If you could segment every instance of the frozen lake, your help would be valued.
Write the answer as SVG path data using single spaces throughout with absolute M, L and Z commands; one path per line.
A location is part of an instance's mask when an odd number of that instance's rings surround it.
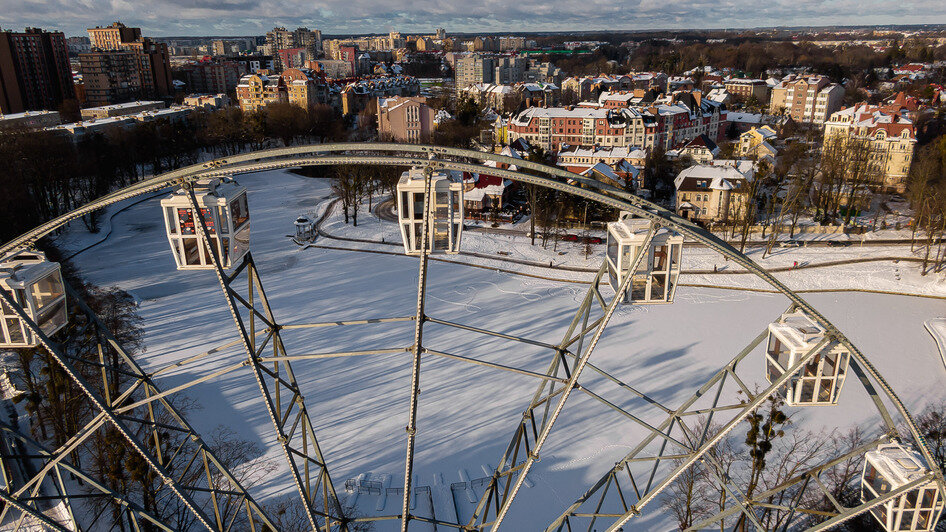
M 328 182 L 278 171 L 243 176 L 238 180 L 249 189 L 253 254 L 278 321 L 284 324 L 414 315 L 418 259 L 403 256 L 298 247 L 288 239 L 294 218 L 329 195 Z M 591 359 L 596 365 L 674 409 L 789 306 L 785 297 L 740 291 L 681 287 L 672 306 L 620 307 Z M 120 286 L 137 297 L 144 322 L 146 351 L 137 358 L 148 372 L 236 339 L 236 330 L 212 271 L 177 272 L 165 236 L 157 198 L 117 213 L 111 238 L 73 259 L 82 274 L 95 284 Z M 292 363 L 337 489 L 345 498 L 344 481 L 367 472 L 377 479 L 392 475 L 390 487 L 402 486 L 411 360 L 406 353 L 300 361 Z M 495 467 L 538 383 L 536 378 L 436 357 L 423 359 L 415 469 L 419 485 L 431 485 L 441 498 L 448 497 L 450 483 L 484 476 L 483 465 Z M 807 294 L 807 298 L 862 349 L 914 413 L 945 396 L 946 370 L 924 322 L 945 315 L 943 300 L 865 293 Z M 587 285 L 541 280 L 453 263 L 431 262 L 426 313 L 433 317 L 558 344 L 585 292 Z M 572 396 L 530 477 L 534 487 L 522 489 L 506 522 L 506 530 L 541 529 L 637 443 L 645 431 L 589 397 L 577 393 Z M 189 417 L 204 435 L 220 423 L 266 448 L 282 469 L 250 491 L 263 503 L 293 489 L 253 377 L 247 368 L 187 390 L 203 407 Z M 413 322 L 285 331 L 284 338 L 290 354 L 408 347 L 413 340 Z M 428 348 L 544 373 L 550 361 L 551 351 L 428 323 L 423 341 Z M 797 411 L 795 426 L 815 432 L 857 423 L 874 429 L 881 422 L 856 379 L 848 379 L 838 406 Z M 601 377 L 586 371 L 581 384 L 654 424 L 663 416 Z M 157 383 L 165 389 L 244 359 L 243 351 L 231 349 L 160 377 Z M 656 504 L 625 529 L 667 528 Z M 764 383 L 760 349 L 742 367 L 748 386 Z M 96 238 L 77 225 L 60 240 L 68 248 L 77 249 Z M 376 498 L 361 496 L 358 512 L 375 515 Z M 451 504 L 436 499 L 438 516 L 453 520 Z M 401 501 L 389 498 L 381 514 L 399 514 Z M 462 519 L 473 506 L 460 507 Z

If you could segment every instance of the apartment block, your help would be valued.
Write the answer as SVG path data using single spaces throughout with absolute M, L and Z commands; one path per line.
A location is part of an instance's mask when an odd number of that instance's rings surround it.
M 8 114 L 0 114 L 0 129 L 9 128 L 36 129 L 53 126 L 61 124 L 61 118 L 58 111 L 44 111 L 25 111 L 20 113 Z
M 133 115 L 151 111 L 161 110 L 165 108 L 164 102 L 159 101 L 136 101 L 104 106 L 86 108 L 81 110 L 81 117 L 83 120 L 107 118 L 121 116 Z
M 770 103 L 770 111 L 774 114 L 784 114 L 789 116 L 795 121 L 822 124 L 835 112 L 841 108 L 845 92 L 844 88 L 823 76 L 808 76 L 797 78 L 790 78 L 782 81 L 772 89 L 772 97 Z
M 323 78 L 310 69 L 304 68 L 300 69 L 292 68 L 283 71 L 282 76 L 286 84 L 289 103 L 305 109 L 310 109 L 319 104 L 325 104 L 329 102 L 329 96 L 328 87 Z
M 225 61 L 203 61 L 193 65 L 187 65 L 181 69 L 189 92 L 216 94 L 221 93 L 226 94 L 235 89 L 243 75 L 248 73 L 245 63 L 227 60 Z
M 127 27 L 120 22 L 116 22 L 106 27 L 97 27 L 88 29 L 91 48 L 102 50 L 119 50 L 125 48 L 128 44 L 137 42 L 142 40 L 142 36 L 140 28 Z
M 831 145 L 833 139 L 839 139 L 844 142 L 859 138 L 862 142 L 858 145 L 868 145 L 870 152 L 870 160 L 874 166 L 871 172 L 875 180 L 873 186 L 901 193 L 906 190 L 906 182 L 917 142 L 915 124 L 902 114 L 885 110 L 883 106 L 876 106 L 863 103 L 834 112 L 825 124 L 825 146 Z
M 288 103 L 289 99 L 286 83 L 281 76 L 270 76 L 251 74 L 243 77 L 236 88 L 236 92 L 240 107 L 245 112 L 254 112 L 263 109 L 269 105 L 279 103 Z
M 667 103 L 637 107 L 607 108 L 596 105 L 544 108 L 535 107 L 524 110 L 509 121 L 508 128 L 509 142 L 522 138 L 531 145 L 539 146 L 548 151 L 559 150 L 566 146 L 639 147 L 650 149 L 658 147 L 668 150 L 704 134 L 715 142 L 723 138 L 728 121 L 727 111 L 719 104 L 705 99 L 698 99 L 692 95 Z
M 525 73 L 528 63 L 528 59 L 512 56 L 503 56 L 496 58 L 494 70 L 493 83 L 500 84 L 508 84 L 522 82 L 525 78 Z
M 288 68 L 297 68 L 303 65 L 301 61 L 297 64 L 286 59 L 291 55 L 296 58 L 301 50 L 306 60 L 315 60 L 322 48 L 321 32 L 317 30 L 311 31 L 304 27 L 291 31 L 283 27 L 277 27 L 266 34 L 266 45 L 274 57 L 274 67 L 279 72 Z M 293 50 L 293 52 L 282 53 L 285 50 Z
M 456 90 L 459 92 L 471 85 L 483 83 L 494 83 L 495 69 L 496 69 L 494 57 L 480 54 L 468 54 L 457 57 L 455 67 Z
M 79 55 L 80 67 L 83 77 L 85 100 L 89 105 L 100 106 L 129 101 L 145 97 L 145 92 L 138 61 L 137 52 L 112 50 Z
M 93 105 L 104 105 L 141 98 L 167 98 L 174 93 L 170 67 L 170 54 L 166 44 L 154 42 L 147 38 L 142 37 L 140 28 L 130 28 L 119 22 L 106 26 L 87 29 L 93 50 L 80 56 L 80 66 L 85 84 L 86 100 Z M 130 73 L 129 68 L 136 70 L 136 74 Z
M 20 113 L 24 111 L 45 110 L 57 110 L 64 100 L 74 99 L 75 95 L 65 38 L 62 32 L 48 32 L 35 28 L 28 28 L 23 32 L 0 31 L 0 114 Z
M 725 90 L 736 97 L 744 101 L 753 98 L 760 104 L 766 104 L 769 100 L 769 86 L 764 80 L 756 79 L 732 78 L 724 82 Z

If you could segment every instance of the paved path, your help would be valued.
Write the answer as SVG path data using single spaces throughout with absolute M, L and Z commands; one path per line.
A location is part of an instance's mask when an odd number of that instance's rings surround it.
M 847 240 L 802 240 L 804 247 L 848 247 L 860 245 L 861 241 L 854 234 Z M 494 234 L 529 237 L 529 231 L 517 229 L 498 228 L 464 225 L 464 231 L 471 231 Z M 375 209 L 375 214 L 385 221 L 397 223 L 398 219 L 394 211 L 394 203 L 392 198 L 379 202 Z M 864 245 L 891 246 L 911 244 L 911 239 L 871 239 L 863 241 Z M 746 247 L 764 247 L 768 245 L 768 240 L 755 240 L 746 242 Z M 704 247 L 702 243 L 688 242 L 687 246 Z M 729 240 L 729 243 L 735 246 L 739 246 L 739 240 Z
M 796 267 L 792 266 L 769 268 L 769 272 L 779 272 L 871 262 L 922 262 L 922 258 L 906 257 L 886 256 L 888 257 L 877 257 L 857 258 L 802 264 Z M 508 257 L 461 251 L 458 255 L 462 255 L 543 268 L 587 273 L 596 273 L 598 268 L 587 268 L 563 265 L 556 265 L 548 263 Z M 400 246 L 400 243 L 390 242 L 383 242 L 379 240 L 345 237 L 331 234 L 321 229 L 321 225 L 334 208 L 338 200 L 334 200 L 316 223 L 319 234 L 327 238 L 342 241 Z M 396 223 L 397 219 L 393 212 L 393 203 L 390 199 L 378 204 L 375 211 L 382 219 Z M 752 272 L 743 269 L 731 270 L 723 268 L 718 270 L 682 270 L 682 274 L 747 274 Z M 508 234 L 519 231 L 493 229 L 493 231 Z

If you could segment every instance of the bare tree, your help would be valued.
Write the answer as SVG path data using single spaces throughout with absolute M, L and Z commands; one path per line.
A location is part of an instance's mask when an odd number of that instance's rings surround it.
M 764 182 L 769 178 L 771 170 L 768 164 L 764 161 L 759 163 L 758 168 L 752 180 L 747 185 L 745 201 L 740 203 L 737 208 L 737 214 L 733 222 L 734 228 L 738 224 L 740 228 L 740 252 L 743 252 L 750 233 L 751 227 L 756 221 L 757 217 L 757 198 Z
M 369 168 L 359 165 L 339 165 L 334 168 L 334 175 L 332 183 L 332 190 L 342 203 L 345 223 L 349 223 L 349 216 L 356 227 L 361 202 L 366 196 L 370 188 L 373 184 L 372 173 Z

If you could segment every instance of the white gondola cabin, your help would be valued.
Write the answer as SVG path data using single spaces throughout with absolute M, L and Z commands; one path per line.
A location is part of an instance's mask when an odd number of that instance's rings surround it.
M 900 444 L 895 442 L 881 445 L 876 449 L 865 453 L 865 463 L 862 477 L 861 494 L 862 502 L 868 502 L 928 475 L 929 471 L 919 453 L 912 449 L 905 448 Z M 933 479 L 869 510 L 886 531 L 930 531 L 935 527 L 943 508 L 943 495 L 938 488 Z
M 68 320 L 65 293 L 59 263 L 47 261 L 45 256 L 42 252 L 20 251 L 0 260 L 0 288 L 7 292 L 48 337 L 65 326 Z M 31 331 L 15 311 L 4 300 L 0 301 L 0 347 L 33 347 L 39 344 L 39 340 Z
M 660 228 L 655 234 L 632 278 L 630 286 L 624 296 L 624 300 L 636 303 L 672 303 L 680 272 L 683 243 L 683 236 L 666 228 Z M 634 218 L 623 212 L 619 220 L 608 224 L 607 245 L 607 252 L 609 283 L 616 292 L 628 274 L 638 252 L 643 245 L 652 225 L 649 220 Z
M 454 254 L 459 252 L 460 239 L 463 226 L 463 192 L 461 183 L 452 181 L 447 172 L 433 172 L 431 179 L 431 199 L 429 203 L 429 226 L 427 249 L 430 254 L 445 253 Z M 397 186 L 397 207 L 400 229 L 405 251 L 409 255 L 421 254 L 422 249 L 423 213 L 425 188 L 424 169 L 412 168 L 403 173 Z
M 229 269 L 237 264 L 249 250 L 250 224 L 246 189 L 234 181 L 215 178 L 194 183 L 194 192 L 201 209 L 208 231 L 208 239 L 214 243 L 223 268 Z M 161 201 L 168 238 L 178 269 L 213 269 L 213 261 L 209 250 L 205 245 L 201 245 L 197 230 L 198 221 L 195 217 L 187 191 L 180 189 Z
M 311 218 L 305 215 L 301 215 L 294 221 L 295 233 L 294 239 L 299 243 L 310 242 L 314 239 L 316 234 L 315 223 Z
M 785 388 L 785 403 L 791 406 L 816 405 L 836 405 L 847 371 L 851 353 L 839 343 L 833 340 L 801 368 L 799 373 L 789 380 Z M 783 314 L 775 323 L 769 324 L 766 357 L 766 376 L 770 383 L 780 377 L 783 373 L 825 338 L 825 331 L 801 310 Z

